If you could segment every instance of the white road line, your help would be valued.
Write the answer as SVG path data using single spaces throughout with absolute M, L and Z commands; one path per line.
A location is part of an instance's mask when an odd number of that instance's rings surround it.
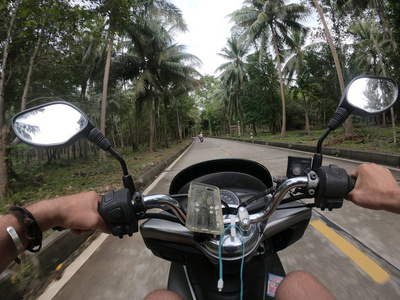
M 72 277 L 80 268 L 90 257 L 98 248 L 105 240 L 109 235 L 104 233 L 103 233 L 91 243 L 88 248 L 87 248 L 77 257 L 75 261 L 66 268 L 60 280 L 54 281 L 48 286 L 44 292 L 37 300 L 48 300 L 53 299 L 56 295 L 61 289 Z

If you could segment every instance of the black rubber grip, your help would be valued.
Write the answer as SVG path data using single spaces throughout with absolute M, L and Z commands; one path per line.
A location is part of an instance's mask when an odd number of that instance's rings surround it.
M 131 200 L 132 197 L 129 189 L 124 189 L 112 191 L 107 191 L 103 196 L 101 202 L 99 206 L 98 211 L 101 216 L 105 221 L 114 236 L 118 236 L 122 238 L 123 235 L 128 235 L 130 236 L 134 233 L 138 231 L 138 221 L 136 213 L 132 205 Z
M 349 177 L 349 188 L 348 193 L 349 193 L 354 189 L 356 182 L 357 179 L 352 177 Z

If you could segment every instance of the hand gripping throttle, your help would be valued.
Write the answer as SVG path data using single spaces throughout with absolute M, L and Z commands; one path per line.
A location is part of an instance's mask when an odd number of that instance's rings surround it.
M 355 184 L 355 179 L 348 176 L 347 172 L 342 168 L 340 168 L 336 165 L 330 165 L 328 166 L 323 166 L 318 169 L 317 174 L 319 178 L 319 183 L 317 191 L 316 189 L 315 201 L 315 205 L 323 210 L 326 209 L 331 210 L 335 208 L 341 208 L 343 203 L 343 198 L 354 188 Z

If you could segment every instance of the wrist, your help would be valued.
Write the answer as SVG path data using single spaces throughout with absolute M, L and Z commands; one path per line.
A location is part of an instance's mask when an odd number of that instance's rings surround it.
M 42 232 L 44 232 L 53 227 L 57 225 L 56 222 L 59 211 L 55 199 L 50 200 L 46 200 L 35 203 L 26 208 L 31 212 L 40 228 Z
M 384 201 L 383 209 L 390 212 L 399 213 L 400 215 L 400 187 L 397 187 L 390 191 L 390 192 L 388 196 Z

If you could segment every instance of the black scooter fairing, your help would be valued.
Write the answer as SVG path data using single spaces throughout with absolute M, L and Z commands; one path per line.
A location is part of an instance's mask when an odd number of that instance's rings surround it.
M 255 177 L 263 183 L 268 188 L 272 187 L 272 178 L 268 169 L 264 166 L 254 161 L 243 159 L 219 159 L 215 160 L 211 160 L 199 163 L 186 168 L 176 175 L 171 183 L 170 187 L 169 194 L 176 194 L 181 192 L 185 185 L 188 185 L 192 181 L 197 178 L 215 173 L 229 172 L 244 173 Z

